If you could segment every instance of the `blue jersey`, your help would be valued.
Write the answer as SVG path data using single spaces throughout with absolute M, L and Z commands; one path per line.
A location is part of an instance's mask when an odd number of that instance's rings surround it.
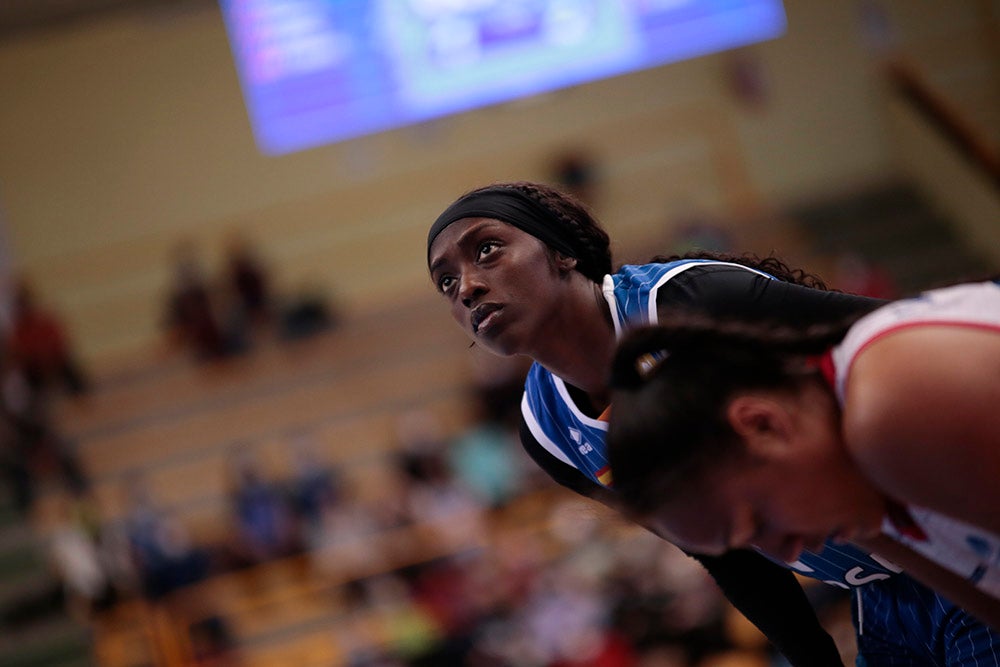
M 538 443 L 555 459 L 574 468 L 589 479 L 605 487 L 613 487 L 605 443 L 608 422 L 584 414 L 572 399 L 563 380 L 536 363 L 529 369 L 522 401 L 522 414 L 527 426 Z M 714 260 L 679 260 L 673 262 L 623 267 L 613 275 L 606 277 L 603 290 L 611 311 L 616 334 L 632 326 L 655 324 L 658 318 L 658 290 L 669 281 L 692 267 L 713 264 L 724 264 L 748 271 L 753 269 Z M 853 546 L 827 544 L 821 553 L 804 552 L 797 562 L 785 565 L 806 576 L 846 588 L 888 578 L 898 570 L 890 563 L 878 560 Z M 770 279 L 767 274 L 756 272 Z

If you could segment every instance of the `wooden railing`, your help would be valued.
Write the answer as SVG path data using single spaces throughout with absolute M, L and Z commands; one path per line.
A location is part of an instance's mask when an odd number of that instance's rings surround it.
M 893 89 L 915 109 L 925 121 L 950 143 L 953 148 L 972 166 L 983 174 L 1000 192 L 1000 151 L 987 140 L 982 132 L 953 104 L 932 86 L 916 66 L 902 59 L 897 59 L 887 63 L 886 72 Z

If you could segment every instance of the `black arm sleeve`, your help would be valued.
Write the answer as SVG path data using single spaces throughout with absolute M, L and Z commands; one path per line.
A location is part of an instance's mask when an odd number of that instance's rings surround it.
M 866 313 L 886 303 L 880 300 L 839 292 L 815 289 L 768 278 L 739 265 L 723 264 L 708 264 L 687 269 L 659 288 L 656 301 L 662 317 L 676 310 L 703 313 L 715 317 L 728 317 L 753 321 L 765 321 L 796 326 L 841 321 L 849 317 Z
M 741 550 L 714 557 L 695 555 L 696 559 L 707 569 L 734 607 L 747 617 L 789 661 L 793 667 L 843 667 L 834 642 L 821 626 L 813 609 L 793 573 L 755 552 Z M 580 494 L 616 509 L 614 494 L 587 477 L 575 468 L 556 459 L 537 441 L 522 417 L 520 428 L 522 446 L 536 463 L 558 483 Z
M 799 583 L 793 573 L 751 550 L 734 550 L 719 556 L 693 555 L 707 569 L 734 607 L 756 626 L 793 666 L 843 667 L 839 652 L 832 638 L 823 628 Z

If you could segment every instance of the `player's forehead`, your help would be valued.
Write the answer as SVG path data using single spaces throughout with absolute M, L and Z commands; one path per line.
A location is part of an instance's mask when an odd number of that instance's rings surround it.
M 440 232 L 431 244 L 429 254 L 429 266 L 432 272 L 443 262 L 450 259 L 452 255 L 469 247 L 486 235 L 495 234 L 509 237 L 527 233 L 502 220 L 491 218 L 478 217 L 474 218 L 464 218 L 449 225 Z

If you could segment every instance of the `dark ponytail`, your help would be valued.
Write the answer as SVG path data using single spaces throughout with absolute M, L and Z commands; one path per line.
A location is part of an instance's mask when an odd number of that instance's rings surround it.
M 737 436 L 729 424 L 725 412 L 730 399 L 740 393 L 757 390 L 797 393 L 805 383 L 822 381 L 819 368 L 811 360 L 842 339 L 851 322 L 811 327 L 805 330 L 734 322 L 719 322 L 696 316 L 680 316 L 655 326 L 634 329 L 621 340 L 612 368 L 612 417 L 607 441 L 614 486 L 629 511 L 643 516 L 660 502 L 685 492 L 686 482 L 699 478 L 701 473 L 737 455 Z

